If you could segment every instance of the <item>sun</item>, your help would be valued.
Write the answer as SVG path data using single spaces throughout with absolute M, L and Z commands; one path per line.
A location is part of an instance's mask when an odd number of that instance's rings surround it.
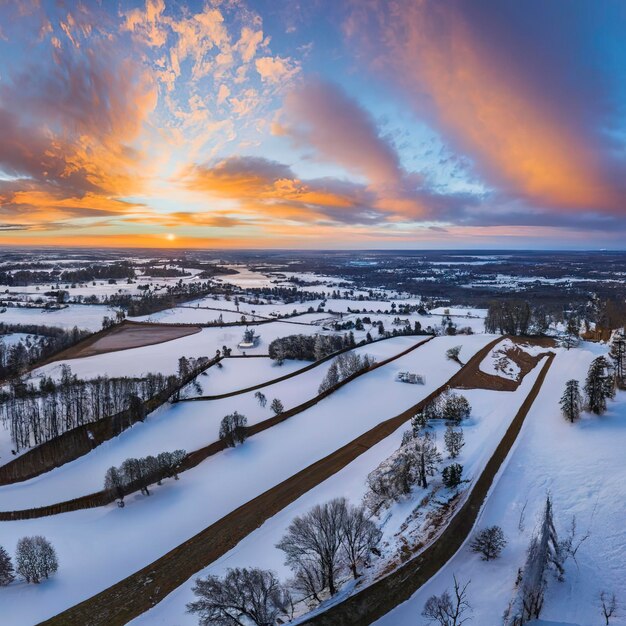
M 169 233 L 166 235 L 166 239 L 169 241 L 174 241 L 176 238 L 175 234 L 171 233 Z

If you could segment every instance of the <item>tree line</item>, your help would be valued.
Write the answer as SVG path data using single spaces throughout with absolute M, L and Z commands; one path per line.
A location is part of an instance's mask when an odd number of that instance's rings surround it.
M 574 379 L 567 381 L 560 401 L 560 405 L 563 416 L 569 421 L 573 423 L 579 419 L 582 412 L 585 409 L 594 414 L 601 415 L 607 410 L 607 401 L 615 396 L 616 388 L 624 388 L 626 384 L 626 338 L 621 333 L 615 335 L 611 344 L 609 352 L 610 360 L 602 355 L 595 358 L 590 364 L 582 391 L 578 380 Z
M 118 467 L 114 466 L 110 467 L 105 474 L 104 489 L 114 494 L 120 507 L 124 507 L 124 496 L 139 488 L 142 494 L 150 496 L 149 486 L 155 483 L 161 485 L 163 479 L 168 478 L 178 479 L 178 474 L 183 462 L 187 456 L 186 450 L 179 449 L 171 452 L 167 451 L 159 453 L 156 457 L 151 455 L 140 458 L 128 458 Z
M 342 335 L 324 335 L 320 334 L 312 335 L 297 334 L 275 339 L 270 343 L 268 350 L 270 358 L 281 364 L 288 359 L 311 361 L 317 361 L 341 349 L 356 347 L 356 343 L 352 332 Z
M 68 330 L 62 328 L 31 324 L 14 324 L 0 323 L 0 379 L 9 379 L 20 375 L 40 361 L 48 358 L 62 350 L 74 345 L 91 334 L 89 331 L 82 330 L 76 327 Z M 11 334 L 13 333 L 22 333 L 30 336 L 12 345 L 7 345 L 1 340 L 3 335 Z
M 318 389 L 318 395 L 334 387 L 344 380 L 357 373 L 366 371 L 376 363 L 376 359 L 368 354 L 361 355 L 352 351 L 338 355 L 332 362 L 327 372 Z
M 79 379 L 68 365 L 62 365 L 59 381 L 43 376 L 38 386 L 18 380 L 12 382 L 0 394 L 0 419 L 9 431 L 16 452 L 51 440 L 69 430 L 127 410 L 131 411 L 135 418 L 143 419 L 145 415 L 144 401 L 167 389 L 175 390 L 179 377 L 150 373 L 141 378 L 100 376 L 89 380 Z

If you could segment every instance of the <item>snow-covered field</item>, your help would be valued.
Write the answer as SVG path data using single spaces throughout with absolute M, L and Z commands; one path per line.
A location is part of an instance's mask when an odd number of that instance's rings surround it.
M 137 376 L 149 372 L 174 373 L 178 365 L 178 360 L 181 356 L 192 357 L 208 356 L 213 357 L 224 345 L 232 349 L 234 354 L 241 354 L 236 345 L 242 340 L 244 327 L 216 327 L 204 328 L 198 333 L 162 343 L 81 358 L 58 361 L 34 370 L 33 375 L 59 376 L 61 364 L 68 364 L 80 378 L 90 378 L 106 374 L 110 376 Z M 321 331 L 317 326 L 295 325 L 286 322 L 277 321 L 255 327 L 260 339 L 258 346 L 244 350 L 248 354 L 267 354 L 269 344 L 276 338 L 294 334 L 314 334 Z
M 480 370 L 488 374 L 505 378 L 516 381 L 521 373 L 521 367 L 508 356 L 507 352 L 516 348 L 515 344 L 509 339 L 505 339 L 495 346 L 480 364 Z
M 218 440 L 220 420 L 226 415 L 236 411 L 247 417 L 250 426 L 274 415 L 270 407 L 272 399 L 280 398 L 286 411 L 317 395 L 319 386 L 329 365 L 323 364 L 294 378 L 271 385 L 261 390 L 267 396 L 267 406 L 261 407 L 252 392 L 218 400 L 185 402 L 162 406 L 145 420 L 75 461 L 28 481 L 0 487 L 0 500 L 3 510 L 13 510 L 49 504 L 78 497 L 102 488 L 104 474 L 111 465 L 119 465 L 127 457 L 139 457 L 180 448 L 191 451 Z M 369 404 L 365 422 L 371 426 L 415 403 L 444 382 L 458 369 L 458 365 L 446 359 L 445 352 L 450 343 L 449 338 L 442 337 L 434 340 L 403 357 L 375 371 L 366 374 L 349 385 L 349 393 L 340 390 L 324 401 L 288 421 L 308 423 L 312 419 L 311 415 L 319 415 L 322 420 L 328 411 L 336 415 L 351 415 L 357 413 L 354 398 L 367 398 L 370 393 L 379 395 L 380 400 Z M 358 348 L 357 352 L 371 354 L 381 361 L 424 339 L 403 337 L 389 340 Z M 398 372 L 417 369 L 428 370 L 425 386 L 415 386 L 394 382 Z M 468 353 L 481 347 L 488 339 L 484 336 L 469 337 Z M 384 399 L 391 384 L 394 391 L 393 398 L 386 404 Z M 357 416 L 355 426 L 359 427 L 359 420 Z
M 116 312 L 105 306 L 97 305 L 69 305 L 62 309 L 54 310 L 48 310 L 41 308 L 19 307 L 7 307 L 5 312 L 0 313 L 0 322 L 11 324 L 34 324 L 58 327 L 70 329 L 76 326 L 81 329 L 96 331 L 102 329 L 102 321 L 105 316 L 114 317 Z
M 176 590 L 154 608 L 132 622 L 138 625 L 192 625 L 197 623 L 196 617 L 185 613 L 185 604 L 195 599 L 191 590 L 196 576 L 223 575 L 228 567 L 259 567 L 275 571 L 281 579 L 287 580 L 292 573 L 284 563 L 284 554 L 275 547 L 294 517 L 305 513 L 315 504 L 325 502 L 336 497 L 345 497 L 354 504 L 359 504 L 365 492 L 367 475 L 399 447 L 405 425 L 330 478 L 298 499 L 266 522 L 256 531 L 250 534 L 233 549 Z M 518 389 L 512 393 L 480 390 L 462 391 L 472 406 L 472 416 L 463 423 L 466 444 L 458 460 L 464 467 L 464 476 L 472 481 L 477 477 L 494 450 L 535 380 L 541 367 L 536 367 L 524 380 Z M 394 537 L 425 492 L 417 487 L 412 497 L 394 505 L 384 516 L 382 544 L 390 544 L 385 556 L 389 557 L 395 544 Z M 442 453 L 445 425 L 440 423 L 433 426 Z
M 132 496 L 123 510 L 114 505 L 43 518 L 2 524 L 2 543 L 12 549 L 21 535 L 44 534 L 55 545 L 62 565 L 50 583 L 42 586 L 15 584 L 2 590 L 3 616 L 12 624 L 29 624 L 55 614 L 103 589 L 157 558 L 228 512 L 345 444 L 383 420 L 396 414 L 419 400 L 444 382 L 458 369 L 458 365 L 446 359 L 445 352 L 459 338 L 441 336 L 392 364 L 366 374 L 306 411 L 248 440 L 245 445 L 217 454 L 182 475 L 180 481 L 166 481 L 162 487 L 155 487 L 153 497 Z M 48 480 L 57 472 L 67 471 L 66 479 L 29 497 L 29 502 L 35 504 L 35 497 L 51 501 L 102 483 L 102 477 L 113 456 L 100 464 L 90 465 L 108 449 L 115 448 L 115 463 L 128 456 L 123 442 L 136 438 L 137 432 L 148 424 L 141 424 L 83 458 L 51 472 L 40 480 Z M 408 385 L 393 382 L 399 370 L 427 368 L 426 385 Z M 463 338 L 468 354 L 486 344 L 492 337 L 483 335 Z M 159 449 L 179 448 L 168 430 L 168 439 L 155 442 Z M 17 500 L 16 492 L 11 495 L 3 489 L 0 496 L 11 507 Z M 197 430 L 192 440 L 200 444 Z M 177 436 L 187 437 L 179 427 Z M 395 393 L 388 393 L 393 383 Z
M 462 363 L 495 337 L 484 333 L 485 309 L 461 306 L 437 307 L 427 315 L 397 313 L 402 305 L 419 306 L 422 298 L 381 288 L 368 292 L 341 278 L 305 272 L 279 272 L 268 263 L 267 271 L 231 264 L 240 273 L 218 277 L 217 281 L 247 288 L 290 287 L 329 298 L 289 302 L 271 299 L 254 301 L 254 293 L 208 296 L 134 321 L 192 324 L 228 323 L 234 326 L 204 328 L 198 333 L 157 344 L 50 363 L 28 374 L 35 383 L 44 375 L 58 378 L 65 363 L 81 378 L 101 376 L 139 376 L 149 372 L 176 373 L 179 357 L 212 357 L 225 345 L 237 356 L 247 321 L 297 314 L 293 317 L 251 327 L 261 337 L 257 346 L 244 351 L 259 358 L 227 358 L 198 377 L 199 390 L 187 385 L 182 396 L 226 394 L 260 384 L 267 405 L 261 406 L 254 390 L 227 398 L 165 404 L 136 425 L 77 460 L 28 481 L 0 487 L 0 512 L 53 504 L 102 489 L 105 470 L 130 458 L 183 448 L 190 452 L 217 441 L 221 418 L 237 410 L 253 425 L 274 416 L 270 402 L 278 397 L 286 411 L 317 395 L 330 361 L 298 374 L 309 362 L 287 361 L 279 367 L 265 355 L 272 340 L 294 334 L 334 333 L 332 324 L 359 324 L 360 330 L 351 329 L 356 341 L 379 336 L 379 324 L 388 332 L 417 324 L 443 334 L 449 320 L 459 329 L 469 327 L 474 334 L 438 337 L 393 362 L 365 374 L 308 409 L 248 439 L 243 445 L 216 453 L 175 480 L 151 488 L 152 496 L 130 494 L 123 509 L 114 505 L 29 520 L 0 523 L 0 545 L 13 555 L 19 537 L 44 534 L 57 549 L 60 570 L 42 585 L 28 585 L 20 580 L 0 589 L 0 625 L 30 626 L 86 599 L 145 566 L 243 504 L 421 400 L 459 370 L 459 364 L 445 357 L 448 349 L 460 345 Z M 423 626 L 422 610 L 427 597 L 451 588 L 453 574 L 468 585 L 473 625 L 499 626 L 505 606 L 515 597 L 515 582 L 547 493 L 553 498 L 557 530 L 563 539 L 575 514 L 580 535 L 590 532 L 574 560 L 567 561 L 565 582 L 550 578 L 541 625 L 600 626 L 599 591 L 615 592 L 622 608 L 610 626 L 626 625 L 626 531 L 624 525 L 626 425 L 626 392 L 619 393 L 603 417 L 587 415 L 573 425 L 562 419 L 558 403 L 567 379 L 584 381 L 590 361 L 607 350 L 606 345 L 583 343 L 570 351 L 560 348 L 519 437 L 498 476 L 480 513 L 477 528 L 499 524 L 509 539 L 500 559 L 485 563 L 466 545 L 410 599 L 376 622 L 382 626 Z M 342 495 L 357 505 L 365 493 L 367 475 L 399 447 L 405 425 L 262 524 L 227 553 L 179 587 L 155 607 L 132 622 L 140 626 L 192 626 L 198 619 L 184 612 L 196 575 L 223 574 L 229 566 L 272 568 L 283 581 L 292 575 L 275 545 L 293 518 L 317 504 Z M 472 406 L 471 417 L 463 422 L 465 445 L 458 459 L 470 484 L 478 477 L 539 374 L 543 361 L 512 391 L 462 390 Z M 428 492 L 416 486 L 411 496 L 386 508 L 380 516 L 382 554 L 365 574 L 366 583 L 417 542 L 424 517 L 414 514 Z M 100 330 L 103 317 L 116 315 L 106 306 L 70 304 L 61 310 L 9 307 L 0 314 L 0 322 Z M 69 287 L 70 298 L 139 293 L 138 287 L 149 283 L 158 292 L 181 279 L 140 276 L 133 284 L 100 282 Z M 481 371 L 517 381 L 521 368 L 505 354 L 519 347 L 534 355 L 547 349 L 503 340 L 480 362 Z M 383 361 L 427 339 L 421 336 L 400 336 L 354 348 Z M 33 300 L 53 286 L 12 287 L 6 298 Z M 0 423 L 0 465 L 13 459 L 8 431 Z M 401 371 L 425 376 L 425 385 L 403 384 L 396 379 Z M 536 278 L 499 276 L 492 280 L 504 289 L 516 282 L 534 282 Z M 495 258 L 482 255 L 471 261 L 432 262 L 436 265 L 480 264 Z M 432 425 L 440 451 L 444 452 L 444 423 Z M 447 497 L 439 475 L 430 482 L 439 497 Z M 6 347 L 27 336 L 15 334 L 0 337 Z M 350 594 L 353 583 L 348 582 L 336 600 Z M 554 284 L 583 279 L 539 279 Z M 318 283 L 298 287 L 292 279 Z M 182 281 L 197 281 L 198 269 Z M 292 378 L 272 384 L 276 378 L 296 373 Z M 441 270 L 434 268 L 431 280 L 439 280 Z
M 494 487 L 478 520 L 477 528 L 497 524 L 502 527 L 509 542 L 499 560 L 484 562 L 465 545 L 444 568 L 409 600 L 377 622 L 381 626 L 405 626 L 417 624 L 426 598 L 451 588 L 453 573 L 462 581 L 472 580 L 468 589 L 474 624 L 501 624 L 501 617 L 508 603 L 514 596 L 518 568 L 524 565 L 525 553 L 549 491 L 553 500 L 557 530 L 563 539 L 569 529 L 572 515 L 576 515 L 580 537 L 589 529 L 592 535 L 582 545 L 577 555 L 578 565 L 571 560 L 566 563 L 566 580 L 561 583 L 551 577 L 542 616 L 545 621 L 582 626 L 595 626 L 603 623 L 599 612 L 598 597 L 600 591 L 616 592 L 617 598 L 626 599 L 626 529 L 624 525 L 624 501 L 626 497 L 624 454 L 626 447 L 626 394 L 621 392 L 603 417 L 585 415 L 581 421 L 573 425 L 565 421 L 560 414 L 558 403 L 566 381 L 572 378 L 584 380 L 590 361 L 606 348 L 592 344 L 583 344 L 580 348 L 568 351 L 559 350 L 540 393 L 529 413 L 517 443 Z M 523 531 L 519 530 L 520 515 L 525 506 Z M 624 611 L 612 624 L 624 624 Z

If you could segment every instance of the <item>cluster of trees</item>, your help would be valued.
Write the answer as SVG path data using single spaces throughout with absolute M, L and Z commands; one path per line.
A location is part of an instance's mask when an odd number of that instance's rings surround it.
M 58 352 L 75 344 L 92 333 L 75 328 L 68 330 L 61 328 L 29 324 L 12 324 L 0 323 L 0 375 L 0 379 L 9 379 L 17 377 L 39 361 L 48 358 Z M 31 336 L 9 346 L 1 340 L 1 336 L 12 333 L 23 333 Z
M 128 458 L 118 467 L 112 466 L 105 472 L 104 489 L 113 492 L 119 500 L 119 506 L 124 507 L 124 496 L 138 488 L 142 494 L 150 496 L 149 485 L 156 483 L 161 486 L 163 479 L 168 478 L 178 479 L 178 473 L 187 455 L 186 451 L 182 449 L 171 451 L 160 452 L 157 456 L 150 456 L 139 458 Z
M 323 380 L 318 389 L 318 393 L 320 394 L 334 387 L 344 380 L 353 375 L 367 370 L 376 363 L 376 359 L 367 354 L 363 355 L 351 351 L 339 355 L 333 360 Z
M 50 266 L 43 266 L 43 270 L 33 271 L 22 269 L 15 272 L 0 272 L 0 284 L 12 286 L 60 283 L 83 283 L 95 280 L 110 279 L 127 279 L 136 277 L 131 262 L 121 261 L 110 264 L 91 264 L 81 268 L 61 270 L 57 269 L 45 271 Z
M 197 281 L 185 282 L 181 279 L 174 284 L 168 284 L 162 292 L 146 291 L 138 297 L 127 294 L 111 294 L 104 301 L 111 306 L 123 308 L 129 317 L 147 315 L 169 308 L 186 301 L 202 297 L 217 291 L 210 281 L 203 282 Z
M 611 344 L 609 354 L 613 362 L 615 381 L 617 386 L 621 388 L 626 388 L 626 335 L 622 332 L 614 334 Z
M 354 336 L 351 332 L 343 335 L 304 335 L 300 334 L 277 338 L 270 343 L 268 351 L 270 358 L 281 364 L 287 359 L 292 359 L 310 361 L 317 361 L 339 350 L 356 346 Z
M 224 441 L 227 447 L 234 447 L 244 442 L 247 437 L 247 418 L 236 411 L 233 413 L 225 416 L 220 423 L 219 436 L 220 440 Z
M 489 304 L 487 315 L 485 319 L 485 328 L 487 332 L 492 333 L 499 332 L 503 334 L 517 335 L 528 335 L 533 319 L 533 312 L 528 302 L 519 300 L 514 300 L 504 299 Z M 541 332 L 541 323 L 537 323 L 535 330 Z
M 59 381 L 46 377 L 41 378 L 38 387 L 15 380 L 0 393 L 0 418 L 8 429 L 16 451 L 46 442 L 69 430 L 128 409 L 133 415 L 134 421 L 145 418 L 144 401 L 166 389 L 175 387 L 177 380 L 176 376 L 166 377 L 160 374 L 149 374 L 139 379 L 127 377 L 111 378 L 104 376 L 89 380 L 78 379 L 67 365 L 63 365 Z
M 471 408 L 466 398 L 458 393 L 449 392 L 427 404 L 422 412 L 413 417 L 411 421 L 411 430 L 404 433 L 401 446 L 389 457 L 367 476 L 367 491 L 364 497 L 364 504 L 374 515 L 394 501 L 398 501 L 410 494 L 416 484 L 425 490 L 428 486 L 428 478 L 436 475 L 443 458 L 438 449 L 435 434 L 427 430 L 431 419 L 446 419 L 447 423 L 444 438 L 445 447 L 450 459 L 456 459 L 464 445 L 464 436 L 459 424 L 471 414 Z M 455 462 L 442 468 L 441 477 L 443 485 L 449 489 L 456 489 L 463 481 L 463 466 Z
M 311 597 L 319 603 L 322 594 L 326 589 L 331 596 L 337 592 L 339 578 L 345 572 L 349 572 L 355 580 L 360 576 L 360 571 L 368 562 L 382 536 L 381 531 L 368 517 L 364 507 L 349 505 L 345 498 L 336 498 L 328 502 L 316 505 L 304 515 L 296 517 L 292 522 L 277 547 L 285 553 L 286 563 L 292 570 L 294 576 L 292 587 L 305 597 Z
M 284 412 L 284 406 L 282 402 L 279 398 L 274 398 L 270 405 L 271 410 L 273 411 L 276 416 Z M 267 404 L 267 397 L 261 391 L 257 391 L 254 395 L 257 400 L 263 409 Z
M 286 563 L 293 571 L 294 577 L 288 584 L 282 584 L 273 572 L 256 568 L 230 568 L 223 578 L 212 576 L 196 579 L 193 591 L 198 599 L 186 606 L 189 612 L 197 614 L 201 625 L 254 624 L 258 626 L 267 626 L 292 620 L 294 611 L 294 595 L 299 600 L 321 602 L 324 592 L 334 596 L 344 575 L 359 578 L 363 567 L 367 565 L 372 554 L 376 554 L 382 533 L 368 517 L 362 507 L 350 505 L 345 498 L 338 498 L 312 508 L 305 514 L 294 519 L 277 547 L 285 553 Z
M 430 420 L 444 420 L 450 423 L 458 424 L 471 415 L 471 406 L 466 398 L 462 395 L 449 390 L 425 405 L 422 412 L 413 418 L 413 427 L 424 427 Z
M 428 488 L 428 478 L 435 475 L 443 456 L 438 451 L 435 434 L 427 431 L 420 431 L 416 433 L 409 432 L 405 433 L 401 447 L 369 474 L 367 478 L 367 491 L 364 497 L 364 504 L 372 514 L 376 514 L 383 508 L 389 506 L 392 501 L 398 501 L 409 494 L 418 483 L 422 488 Z
M 562 413 L 565 418 L 572 423 L 579 419 L 583 408 L 597 415 L 603 414 L 607 407 L 607 400 L 615 396 L 616 384 L 619 379 L 617 375 L 617 368 L 612 367 L 611 363 L 602 355 L 593 360 L 590 365 L 583 389 L 585 396 L 584 401 L 580 390 L 579 381 L 574 379 L 567 381 L 560 403 Z
M 38 584 L 43 578 L 47 579 L 58 570 L 58 560 L 54 548 L 50 542 L 42 536 L 27 536 L 18 540 L 15 558 L 16 563 L 14 567 L 8 552 L 0 545 L 0 586 L 9 585 L 15 578 L 16 573 L 24 578 L 25 582 Z

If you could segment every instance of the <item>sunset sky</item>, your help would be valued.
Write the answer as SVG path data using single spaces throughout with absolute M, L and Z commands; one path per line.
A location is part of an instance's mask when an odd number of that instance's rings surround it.
M 626 248 L 626 2 L 606 0 L 431 0 L 219 0 L 200 2 L 177 0 L 120 1 L 0 0 L 0 244 L 35 245 L 248 248 Z

